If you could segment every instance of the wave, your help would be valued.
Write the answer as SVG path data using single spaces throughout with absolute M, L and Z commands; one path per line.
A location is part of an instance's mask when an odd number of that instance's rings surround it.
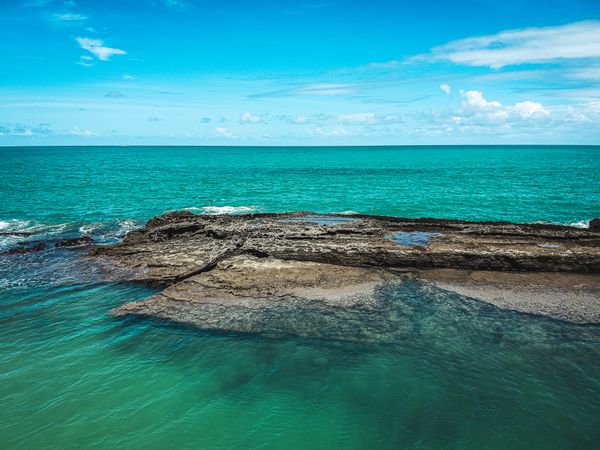
M 129 232 L 141 227 L 143 223 L 139 221 L 131 219 L 125 219 L 123 220 L 119 220 L 107 222 L 100 222 L 88 223 L 80 226 L 78 230 L 81 235 L 90 236 L 117 237 L 115 238 L 123 237 Z
M 0 232 L 17 232 L 28 231 L 29 226 L 30 228 L 31 221 L 27 220 L 9 219 L 11 220 L 0 220 Z
M 589 223 L 591 219 L 589 220 L 582 220 L 573 222 L 563 221 L 554 221 L 540 220 L 532 222 L 532 223 L 537 224 L 544 224 L 555 225 L 566 226 L 585 229 L 589 228 Z
M 214 215 L 223 214 L 240 214 L 253 212 L 258 210 L 259 208 L 252 206 L 205 206 L 200 208 L 196 207 L 183 208 L 187 211 L 193 212 L 197 211 L 206 214 Z
M 131 219 L 125 219 L 111 220 L 104 222 L 90 222 L 86 223 L 78 222 L 53 223 L 55 224 L 42 223 L 32 220 L 8 219 L 10 220 L 0 220 L 0 233 L 31 233 L 31 236 L 26 236 L 12 235 L 8 234 L 0 236 L 0 252 L 14 246 L 19 242 L 33 240 L 65 238 L 79 236 L 88 236 L 100 243 L 115 243 L 124 237 L 127 233 L 143 226 L 143 222 Z
M 64 223 L 56 224 L 44 224 L 31 220 L 10 219 L 8 220 L 0 220 L 0 233 L 30 233 L 31 236 L 10 235 L 10 234 L 0 236 L 0 251 L 3 251 L 13 246 L 19 242 L 34 239 L 50 238 L 61 234 L 67 229 L 68 225 Z
M 361 214 L 357 212 L 352 210 L 345 210 L 347 211 L 335 212 L 334 212 L 330 214 L 346 215 L 350 215 Z
M 577 221 L 579 222 L 574 222 L 567 224 L 570 226 L 580 228 L 588 228 L 589 226 L 589 221 Z

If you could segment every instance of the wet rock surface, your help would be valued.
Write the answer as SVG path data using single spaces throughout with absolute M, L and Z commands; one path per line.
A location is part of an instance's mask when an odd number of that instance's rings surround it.
M 438 269 L 424 273 L 422 277 L 438 288 L 487 302 L 500 308 L 513 310 L 531 314 L 542 315 L 576 323 L 600 323 L 600 276 L 588 274 L 556 273 L 519 273 L 484 271 L 464 271 L 448 269 Z
M 32 242 L 22 242 L 17 244 L 17 247 L 14 247 L 0 254 L 1 255 L 20 255 L 39 252 L 44 251 L 48 247 L 46 243 L 42 241 L 34 241 Z
M 21 255 L 41 252 L 50 248 L 64 248 L 68 249 L 92 245 L 96 242 L 90 236 L 81 236 L 81 237 L 61 239 L 37 240 L 17 242 L 16 246 L 0 253 L 0 256 L 15 255 Z
M 114 312 L 120 315 L 140 315 L 188 323 L 203 328 L 248 332 L 264 332 L 266 328 L 311 336 L 319 333 L 288 322 L 285 311 L 309 310 L 326 316 L 332 310 L 378 310 L 376 293 L 383 286 L 417 277 L 426 280 L 431 269 L 452 269 L 533 274 L 538 272 L 584 274 L 597 280 L 600 273 L 600 232 L 563 226 L 402 218 L 358 215 L 338 216 L 301 212 L 280 214 L 216 215 L 195 215 L 188 212 L 173 212 L 151 219 L 144 228 L 132 232 L 118 245 L 92 248 L 90 255 L 116 268 L 121 279 L 166 287 L 161 293 L 144 300 L 123 305 Z M 581 322 L 600 322 L 600 284 L 592 283 L 584 292 L 573 288 L 575 281 L 565 280 L 561 289 L 548 294 L 548 298 L 557 299 L 553 307 L 542 307 L 547 301 L 538 302 L 527 300 L 529 308 L 517 308 L 518 300 L 495 302 L 497 306 Z M 559 300 L 582 295 L 586 298 L 578 303 Z M 463 294 L 477 298 L 478 291 L 472 290 Z M 458 291 L 440 283 L 435 287 Z M 526 288 L 517 286 L 516 292 Z M 577 313 L 564 312 L 571 309 Z
M 58 248 L 63 248 L 76 247 L 93 244 L 95 240 L 88 236 L 81 236 L 81 237 L 66 239 L 56 242 L 55 246 Z

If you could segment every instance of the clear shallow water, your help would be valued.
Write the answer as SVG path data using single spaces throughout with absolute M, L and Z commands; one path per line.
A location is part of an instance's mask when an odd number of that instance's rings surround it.
M 425 247 L 428 245 L 431 238 L 442 235 L 441 233 L 423 232 L 415 231 L 417 232 L 397 232 L 389 236 L 387 238 L 398 244 L 405 246 L 412 246 Z
M 51 249 L 39 254 L 0 258 L 0 448 L 92 447 L 99 448 L 226 448 L 593 449 L 600 440 L 600 328 L 574 325 L 505 311 L 412 282 L 381 291 L 393 327 L 382 340 L 364 343 L 208 333 L 156 322 L 113 318 L 108 311 L 124 302 L 144 298 L 155 291 L 143 287 L 102 282 L 97 268 L 76 261 L 77 253 Z M 569 223 L 600 216 L 600 148 L 484 148 L 389 149 L 196 149 L 186 148 L 0 149 L 0 228 L 38 231 L 32 239 L 89 234 L 104 242 L 112 242 L 153 215 L 172 209 L 191 208 L 200 213 L 297 210 L 340 212 L 351 210 L 363 213 Z M 18 239 L 5 237 L 1 245 L 12 246 Z

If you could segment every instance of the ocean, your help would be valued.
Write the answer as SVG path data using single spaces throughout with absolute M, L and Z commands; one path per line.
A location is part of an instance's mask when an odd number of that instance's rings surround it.
M 148 287 L 103 281 L 99 268 L 80 261 L 78 251 L 51 249 L 27 255 L 0 256 L 0 448 L 46 448 L 389 449 L 594 449 L 600 440 L 600 327 L 579 325 L 503 310 L 465 297 L 428 288 L 416 282 L 382 292 L 399 326 L 389 342 L 357 343 L 200 331 L 157 321 L 113 317 L 109 310 L 123 303 L 146 297 L 157 291 Z M 439 146 L 431 147 L 0 147 L 0 232 L 34 232 L 28 238 L 0 234 L 0 252 L 12 248 L 20 241 L 87 235 L 101 243 L 114 243 L 155 215 L 181 208 L 199 214 L 295 211 L 378 214 L 396 216 L 553 223 L 584 227 L 591 218 L 600 217 L 600 146 Z

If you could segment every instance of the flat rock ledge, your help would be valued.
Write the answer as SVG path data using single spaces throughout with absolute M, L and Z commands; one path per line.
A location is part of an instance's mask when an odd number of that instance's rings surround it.
M 485 301 L 499 307 L 580 323 L 600 323 L 600 232 L 594 226 L 587 229 L 553 225 L 423 219 L 406 219 L 380 216 L 320 214 L 305 211 L 279 214 L 197 215 L 183 211 L 168 213 L 151 219 L 144 228 L 130 232 L 119 245 L 94 247 L 90 252 L 91 257 L 102 261 L 113 279 L 146 283 L 164 288 L 160 293 L 143 300 L 124 304 L 115 310 L 114 314 L 145 316 L 194 325 L 198 328 L 240 332 L 367 340 L 388 333 L 396 326 L 388 320 L 389 308 L 381 292 L 391 285 L 418 282 L 429 287 Z

